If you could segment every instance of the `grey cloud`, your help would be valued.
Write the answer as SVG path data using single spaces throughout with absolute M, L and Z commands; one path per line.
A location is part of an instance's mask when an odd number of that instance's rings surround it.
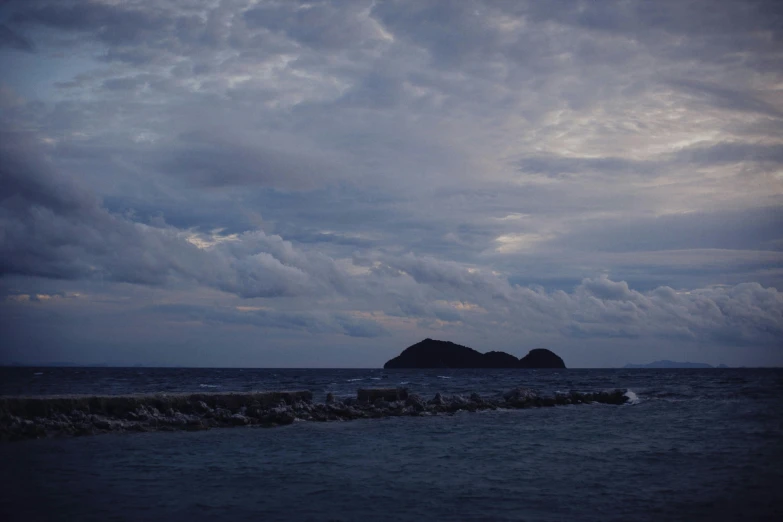
M 716 164 L 748 162 L 766 162 L 778 164 L 783 163 L 783 145 L 776 144 L 733 143 L 729 142 L 705 146 L 696 146 L 683 149 L 674 154 L 677 162 L 714 165 Z
M 615 252 L 631 251 L 682 250 L 711 248 L 720 249 L 778 250 L 777 244 L 783 237 L 783 210 L 778 206 L 764 208 L 676 214 L 650 218 L 638 218 L 622 223 L 599 221 L 582 225 L 555 240 L 560 245 L 579 250 L 597 250 Z
M 623 281 L 619 282 L 610 281 L 607 277 L 593 280 L 584 280 L 581 286 L 587 293 L 596 297 L 602 300 L 628 300 L 632 295 L 627 283 Z
M 365 337 L 370 338 L 388 335 L 387 331 L 376 322 L 368 319 L 353 317 L 342 313 L 282 311 L 268 309 L 236 308 L 180 304 L 160 305 L 141 310 L 155 315 L 160 314 L 170 317 L 177 317 L 182 320 L 193 321 L 215 325 L 245 325 L 263 328 L 304 331 L 314 334 L 335 333 L 355 337 Z
M 142 66 L 154 62 L 160 58 L 160 54 L 153 49 L 137 48 L 132 47 L 128 48 L 119 48 L 113 47 L 108 49 L 106 53 L 102 58 L 109 62 L 117 61 L 122 62 L 136 66 Z
M 288 233 L 281 232 L 288 240 L 300 243 L 327 243 L 358 248 L 369 248 L 374 246 L 378 246 L 378 241 L 344 234 L 328 233 L 315 230 L 310 230 L 296 231 L 294 230 Z
M 112 276 L 129 282 L 144 283 L 160 283 L 175 263 L 165 246 L 185 246 L 171 240 L 173 236 L 150 229 L 151 233 L 146 234 L 147 227 L 123 221 L 105 212 L 96 199 L 51 171 L 51 166 L 41 161 L 33 161 L 33 152 L 24 141 L 12 135 L 2 145 L 0 165 L 3 191 L 0 209 L 4 228 L 2 247 L 2 274 L 25 274 L 58 278 L 89 277 L 102 267 L 94 267 L 88 257 L 96 257 L 112 264 Z M 131 256 L 122 255 L 123 250 Z
M 250 26 L 264 28 L 285 33 L 288 37 L 312 47 L 327 48 L 361 47 L 368 41 L 379 40 L 379 33 L 370 20 L 362 19 L 362 12 L 370 7 L 371 3 L 364 1 L 352 2 L 316 2 L 305 6 L 292 3 L 272 4 L 262 4 L 244 12 L 243 17 Z
M 731 48 L 771 47 L 781 40 L 780 22 L 783 17 L 783 12 L 774 0 L 739 2 L 732 0 L 717 0 L 709 3 L 709 10 L 700 2 L 663 1 L 653 3 L 612 1 L 590 4 L 588 9 L 584 2 L 562 0 L 544 3 L 536 2 L 510 4 L 518 12 L 522 12 L 533 19 L 543 21 L 552 21 L 589 30 L 627 36 L 647 42 L 662 41 L 667 37 L 685 38 L 694 41 L 706 40 L 710 45 L 705 45 L 700 58 L 717 60 Z M 683 59 L 685 53 L 675 48 L 672 56 Z
M 122 44 L 140 42 L 147 36 L 166 26 L 168 22 L 164 10 L 156 9 L 151 11 L 137 8 L 125 8 L 118 5 L 89 2 L 59 2 L 55 3 L 32 3 L 14 14 L 12 19 L 17 23 L 26 24 L 40 24 L 65 30 L 86 31 L 95 31 L 98 38 L 110 44 Z
M 669 84 L 694 94 L 714 105 L 721 108 L 732 110 L 755 113 L 766 116 L 781 118 L 783 114 L 777 107 L 761 100 L 752 93 L 713 84 L 703 81 L 688 79 L 670 80 Z
M 633 160 L 616 157 L 572 157 L 552 155 L 539 155 L 524 158 L 516 162 L 521 172 L 543 174 L 555 178 L 577 174 L 585 175 L 594 172 L 611 176 L 622 175 L 654 176 L 664 174 L 673 168 L 697 165 L 716 165 L 732 163 L 783 163 L 783 145 L 775 144 L 763 144 L 743 142 L 722 142 L 706 145 L 695 145 L 683 148 L 674 153 L 661 155 L 658 160 Z
M 508 274 L 509 281 L 522 286 L 541 285 L 549 289 L 571 290 L 582 278 L 598 273 L 611 273 L 615 279 L 626 281 L 633 289 L 645 292 L 665 284 L 677 288 L 697 288 L 718 284 L 733 286 L 748 281 L 756 281 L 766 287 L 780 288 L 783 280 L 783 252 L 728 249 L 693 249 L 648 251 L 650 250 L 616 252 L 575 250 L 545 253 L 520 254 L 498 262 L 498 268 Z M 552 258 L 558 259 L 553 267 Z
M 463 71 L 492 71 L 488 65 L 510 60 L 520 65 L 525 72 L 541 74 L 563 69 L 563 53 L 577 60 L 568 65 L 584 66 L 584 75 L 590 74 L 589 68 L 596 65 L 627 64 L 631 56 L 647 49 L 675 61 L 686 62 L 696 56 L 702 61 L 725 62 L 739 49 L 746 51 L 763 51 L 747 60 L 748 65 L 764 70 L 772 67 L 770 61 L 780 63 L 775 56 L 775 42 L 779 42 L 781 11 L 771 2 L 738 2 L 731 0 L 710 3 L 710 9 L 700 2 L 639 2 L 608 1 L 599 3 L 564 0 L 548 2 L 460 2 L 458 6 L 431 2 L 377 3 L 372 12 L 399 38 L 407 38 L 431 51 L 433 67 L 458 67 Z M 501 22 L 525 21 L 524 29 L 504 33 L 500 28 Z M 610 42 L 602 41 L 607 34 L 615 39 Z M 584 84 L 579 82 L 584 95 Z
M 431 54 L 431 64 L 436 67 L 452 67 L 470 61 L 493 57 L 500 41 L 498 32 L 479 14 L 493 10 L 492 4 L 472 1 L 466 1 L 453 4 L 445 4 L 435 1 L 420 1 L 401 4 L 375 3 L 372 13 L 398 38 L 407 38 L 426 48 Z
M 419 284 L 430 286 L 447 295 L 460 295 L 489 311 L 491 320 L 502 320 L 503 328 L 526 331 L 555 331 L 567 336 L 631 337 L 635 338 L 670 337 L 692 341 L 698 339 L 724 343 L 773 345 L 783 332 L 783 294 L 774 288 L 765 288 L 757 283 L 744 283 L 729 287 L 715 287 L 686 291 L 677 291 L 665 286 L 643 293 L 633 290 L 623 281 L 613 281 L 605 276 L 584 279 L 570 294 L 559 290 L 549 293 L 541 289 L 513 286 L 494 275 L 472 272 L 465 267 L 433 260 L 408 258 L 403 260 L 392 260 L 390 266 L 405 264 L 411 271 L 411 277 Z M 486 317 L 478 315 L 471 319 L 462 314 L 460 320 L 473 322 L 476 328 L 491 328 L 490 324 L 482 324 Z M 425 309 L 414 307 L 407 307 L 408 312 L 424 315 Z
M 638 3 L 627 3 L 620 1 L 608 1 L 589 9 L 585 9 L 585 2 L 574 2 L 570 0 L 556 0 L 545 4 L 531 2 L 520 8 L 530 16 L 545 19 L 555 19 L 584 27 L 615 32 L 626 32 L 633 33 L 645 28 L 652 29 L 664 29 L 670 32 L 687 34 L 720 33 L 729 28 L 744 30 L 758 29 L 760 23 L 771 29 L 780 29 L 774 22 L 783 14 L 776 2 L 768 0 L 737 3 L 732 0 L 718 0 L 710 4 L 716 7 L 706 12 L 699 3 L 665 0 L 654 4 Z M 693 24 L 695 18 L 703 22 L 697 25 Z
M 6 25 L 0 23 L 0 48 L 10 48 L 30 52 L 34 51 L 35 47 L 31 41 L 14 31 Z
M 336 320 L 346 335 L 353 337 L 373 338 L 387 335 L 390 333 L 382 326 L 374 321 L 362 318 L 358 318 L 347 315 L 337 315 Z
M 214 230 L 220 230 L 226 234 L 241 233 L 258 226 L 260 219 L 228 198 L 211 198 L 195 194 L 189 197 L 189 205 L 183 205 L 178 198 L 171 198 L 164 194 L 149 194 L 143 199 L 138 195 L 122 195 L 103 197 L 103 204 L 111 213 L 121 215 L 132 214 L 137 222 L 150 223 L 161 216 L 165 216 L 165 221 L 173 227 L 184 230 L 192 230 L 199 233 L 208 233 Z
M 446 306 L 433 303 L 423 295 L 416 299 L 412 299 L 410 294 L 404 297 L 400 296 L 394 306 L 390 307 L 385 311 L 388 316 L 412 317 L 422 321 L 427 321 L 436 320 L 453 323 L 460 322 L 466 319 L 465 315 L 454 309 Z
M 44 163 L 32 167 L 20 152 L 23 147 L 17 140 L 7 140 L 2 151 L 2 200 L 0 208 L 4 232 L 1 248 L 2 258 L 1 273 L 68 279 L 101 277 L 124 282 L 159 285 L 174 277 L 185 278 L 246 297 L 296 295 L 330 291 L 336 287 L 343 288 L 344 280 L 332 261 L 324 256 L 302 254 L 277 236 L 268 236 L 261 232 L 247 232 L 236 242 L 227 242 L 208 249 L 200 249 L 184 239 L 181 231 L 168 227 L 155 227 L 133 222 L 109 213 L 94 199 L 74 185 L 61 182 Z
M 94 203 L 93 198 L 79 190 L 68 180 L 53 175 L 47 165 L 30 145 L 32 136 L 3 130 L 0 148 L 0 166 L 3 182 L 0 186 L 0 197 L 10 205 L 22 205 L 33 200 L 57 212 L 70 212 Z
M 258 328 L 305 334 L 378 335 L 384 327 L 392 343 L 431 332 L 599 346 L 607 339 L 673 345 L 774 346 L 770 332 L 780 332 L 774 293 L 781 288 L 780 141 L 780 8 L 772 2 L 702 1 L 618 2 L 369 2 L 263 2 L 237 1 L 95 3 L 37 0 L 8 6 L 8 24 L 16 35 L 35 35 L 36 53 L 12 53 L 24 73 L 0 93 L 4 120 L 11 130 L 29 129 L 27 144 L 3 135 L 0 194 L 0 282 L 22 280 L 17 295 L 49 294 L 48 285 L 89 285 L 102 278 L 119 295 L 132 283 L 205 309 L 196 312 L 216 326 L 253 318 Z M 52 82 L 31 82 L 44 60 L 51 65 Z M 213 295 L 232 301 L 208 320 Z M 237 304 L 274 309 L 267 313 L 229 312 Z M 175 293 L 182 288 L 194 289 L 193 303 Z M 125 307 L 145 301 L 134 293 Z M 761 289 L 741 286 L 746 281 L 761 283 Z M 750 317 L 739 317 L 745 299 Z
M 312 189 L 326 180 L 331 181 L 342 176 L 333 153 L 310 151 L 304 153 L 289 145 L 278 143 L 273 146 L 245 143 L 242 137 L 219 136 L 204 132 L 193 132 L 179 137 L 178 141 L 172 144 L 170 152 L 160 159 L 159 169 L 191 180 L 195 184 L 214 187 L 238 185 L 243 186 L 259 185 L 281 187 L 291 189 Z
M 439 261 L 433 258 L 420 258 L 410 254 L 402 257 L 387 259 L 386 263 L 388 267 L 398 270 L 400 274 L 410 275 L 417 283 L 431 286 L 447 294 L 454 292 L 460 295 L 475 293 L 479 295 L 487 295 L 491 298 L 503 301 L 507 299 L 507 287 L 499 278 L 489 277 L 477 271 L 466 270 L 464 266 L 454 262 L 447 262 Z
M 123 77 L 119 78 L 114 78 L 103 81 L 103 87 L 109 90 L 116 91 L 123 91 L 134 90 L 145 83 L 143 80 L 137 77 Z
M 615 157 L 593 158 L 573 158 L 558 156 L 539 156 L 526 158 L 518 161 L 519 169 L 525 172 L 539 173 L 554 177 L 566 174 L 582 173 L 594 171 L 611 174 L 649 174 L 659 172 L 661 166 L 649 161 L 636 161 Z

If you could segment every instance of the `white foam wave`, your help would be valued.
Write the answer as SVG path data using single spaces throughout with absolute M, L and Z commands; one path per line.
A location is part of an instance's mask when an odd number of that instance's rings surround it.
M 439 376 L 441 375 L 437 376 L 438 378 L 445 379 L 452 379 L 452 377 L 448 376 Z
M 220 387 L 220 385 L 204 384 L 199 384 L 199 387 L 204 388 L 216 388 Z
M 628 389 L 624 395 L 629 398 L 628 404 L 637 404 L 641 401 L 640 400 L 636 394 L 632 391 Z
M 363 378 L 356 378 L 352 379 L 348 379 L 347 382 L 357 382 L 363 380 Z
M 379 377 L 372 377 L 369 379 L 374 380 L 380 380 L 383 378 Z

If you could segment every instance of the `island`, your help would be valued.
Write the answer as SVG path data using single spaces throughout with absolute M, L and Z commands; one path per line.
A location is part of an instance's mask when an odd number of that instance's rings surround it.
M 550 350 L 539 348 L 533 349 L 525 356 L 519 359 L 507 353 L 499 351 L 493 351 L 482 353 L 471 348 L 447 341 L 435 340 L 428 338 L 407 348 L 398 356 L 384 363 L 384 369 L 437 368 L 551 368 L 562 369 L 566 368 L 563 360 Z

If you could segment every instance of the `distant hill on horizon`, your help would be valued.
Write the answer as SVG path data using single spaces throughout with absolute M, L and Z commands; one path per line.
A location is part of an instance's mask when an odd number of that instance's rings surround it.
M 670 368 L 688 368 L 692 369 L 705 368 L 716 368 L 713 366 L 706 363 L 682 362 L 667 360 L 660 360 L 645 364 L 627 364 L 622 368 L 627 369 L 650 368 L 661 368 L 665 369 Z M 725 364 L 720 364 L 717 368 L 728 368 Z

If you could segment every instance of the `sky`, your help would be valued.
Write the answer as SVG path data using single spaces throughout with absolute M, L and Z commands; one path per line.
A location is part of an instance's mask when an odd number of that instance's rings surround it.
M 376 367 L 426 336 L 518 356 L 543 346 L 561 355 L 569 367 L 613 367 L 664 359 L 744 366 L 783 366 L 783 4 L 776 1 L 732 0 L 473 1 L 23 0 L 0 5 L 0 362 L 253 367 Z

